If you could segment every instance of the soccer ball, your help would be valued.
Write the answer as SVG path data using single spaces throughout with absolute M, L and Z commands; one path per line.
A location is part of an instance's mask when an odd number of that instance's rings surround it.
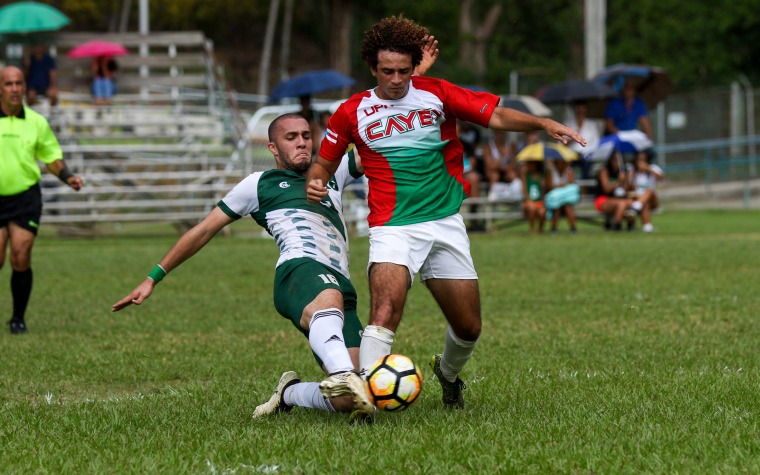
M 378 409 L 386 411 L 401 411 L 409 407 L 418 397 L 421 391 L 422 381 L 422 374 L 411 359 L 403 355 L 393 354 L 379 358 L 367 372 L 367 381 L 368 391 L 373 403 Z

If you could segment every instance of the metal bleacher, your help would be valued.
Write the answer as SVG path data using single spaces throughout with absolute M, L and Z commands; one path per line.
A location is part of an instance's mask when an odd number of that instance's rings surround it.
M 57 108 L 37 109 L 46 114 L 61 143 L 67 165 L 84 179 L 85 187 L 77 193 L 47 173 L 43 174 L 44 222 L 84 234 L 98 233 L 98 223 L 147 222 L 167 222 L 184 228 L 201 220 L 221 196 L 251 171 L 245 160 L 245 125 L 234 105 L 225 94 L 226 88 L 214 62 L 212 44 L 199 32 L 170 32 L 142 36 L 138 34 L 70 33 L 58 35 L 56 45 L 61 103 Z M 91 39 L 119 42 L 130 51 L 129 55 L 117 58 L 119 65 L 117 92 L 112 105 L 94 106 L 89 92 L 89 61 L 66 59 L 67 49 Z M 203 92 L 190 97 L 182 92 L 189 87 Z

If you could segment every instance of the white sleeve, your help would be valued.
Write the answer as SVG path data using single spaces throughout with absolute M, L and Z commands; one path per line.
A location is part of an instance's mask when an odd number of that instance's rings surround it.
M 342 192 L 347 186 L 354 182 L 357 178 L 361 178 L 362 174 L 356 172 L 355 160 L 353 152 L 349 152 L 342 157 L 340 164 L 334 175 L 337 184 Z
M 231 211 L 241 217 L 251 214 L 259 209 L 258 184 L 263 172 L 257 172 L 250 175 L 241 181 L 224 197 L 220 201 Z

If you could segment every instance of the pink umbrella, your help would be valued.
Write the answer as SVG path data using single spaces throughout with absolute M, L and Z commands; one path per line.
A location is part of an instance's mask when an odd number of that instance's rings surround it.
M 127 55 L 128 53 L 127 49 L 123 46 L 119 44 L 105 41 L 94 40 L 76 46 L 69 51 L 67 55 L 70 58 L 82 58 L 102 56 L 118 56 Z

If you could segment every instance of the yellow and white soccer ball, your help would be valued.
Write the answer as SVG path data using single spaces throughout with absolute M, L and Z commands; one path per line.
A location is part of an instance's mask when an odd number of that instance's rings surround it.
M 367 381 L 368 391 L 374 404 L 378 409 L 386 411 L 398 411 L 405 410 L 417 399 L 421 392 L 423 378 L 419 369 L 409 357 L 397 354 L 392 354 L 379 358 L 367 372 Z

